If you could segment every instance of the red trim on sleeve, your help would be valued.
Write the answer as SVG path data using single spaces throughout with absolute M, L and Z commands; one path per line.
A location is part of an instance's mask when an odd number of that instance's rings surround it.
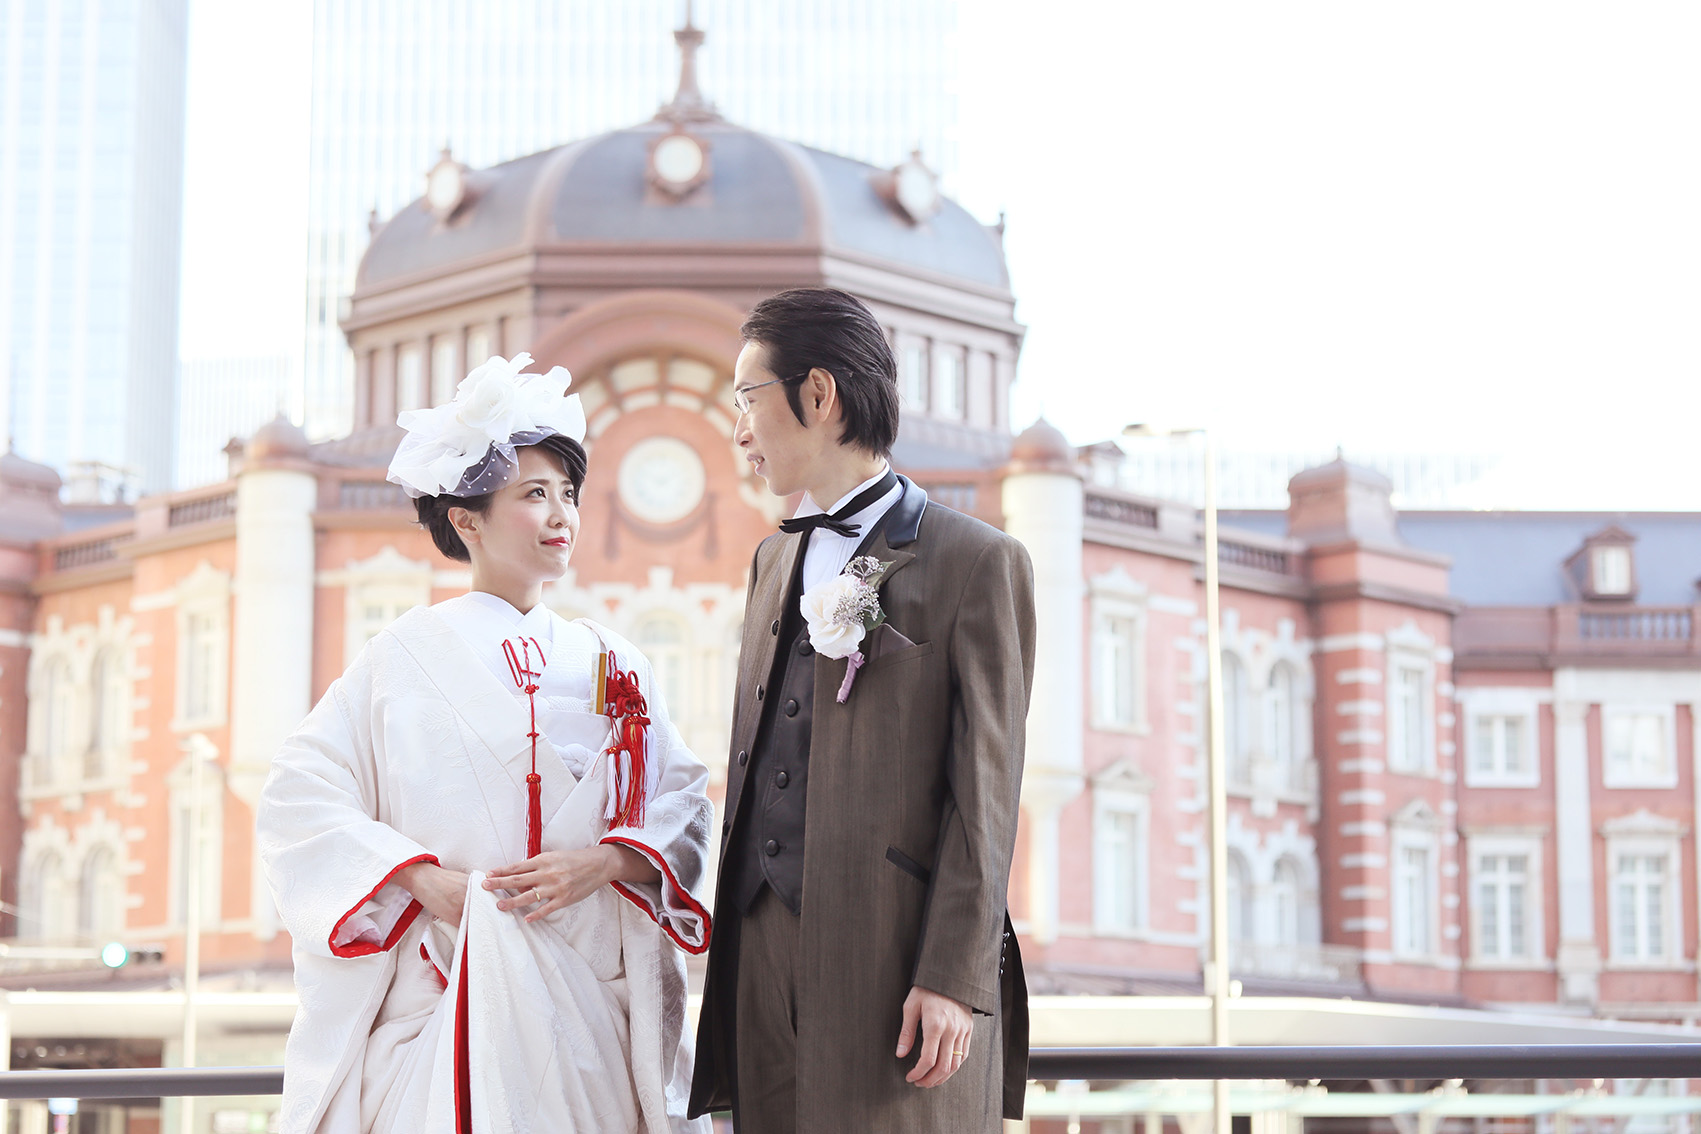
M 681 900 L 680 904 L 686 906 L 703 920 L 704 928 L 702 944 L 695 947 L 682 939 L 671 926 L 659 920 L 647 901 L 620 881 L 611 883 L 615 889 L 645 912 L 680 948 L 693 955 L 699 955 L 708 951 L 713 929 L 712 916 L 678 882 L 664 857 L 652 848 L 629 838 L 618 836 L 608 836 L 599 841 L 603 844 L 614 844 L 626 846 L 644 853 L 658 868 L 673 891 Z
M 422 862 L 441 865 L 435 855 L 423 854 L 398 864 L 366 895 L 362 898 L 333 925 L 326 942 L 333 956 L 344 958 L 360 957 L 390 950 L 407 930 L 423 907 L 417 899 L 411 901 L 382 945 L 366 941 L 354 941 L 342 946 L 335 945 L 336 937 L 347 920 L 353 916 L 402 870 L 409 866 Z

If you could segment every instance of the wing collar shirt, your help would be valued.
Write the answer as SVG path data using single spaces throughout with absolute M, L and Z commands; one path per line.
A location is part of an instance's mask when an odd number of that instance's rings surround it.
M 855 537 L 842 536 L 824 528 L 817 528 L 810 532 L 802 570 L 802 588 L 806 591 L 841 573 L 870 531 L 900 499 L 904 485 L 900 482 L 863 510 L 844 518 L 859 529 Z M 846 505 L 860 493 L 874 486 L 890 469 L 884 464 L 876 475 L 855 486 L 829 508 L 823 508 L 806 492 L 796 513 L 797 518 L 825 512 L 831 513 Z

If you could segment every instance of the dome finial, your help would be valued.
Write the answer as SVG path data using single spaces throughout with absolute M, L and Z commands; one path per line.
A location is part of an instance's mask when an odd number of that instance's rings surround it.
M 680 76 L 677 90 L 671 102 L 663 106 L 656 117 L 677 122 L 714 120 L 720 118 L 713 106 L 702 94 L 697 81 L 696 54 L 705 39 L 704 32 L 694 25 L 694 0 L 687 0 L 684 26 L 673 32 L 680 51 Z

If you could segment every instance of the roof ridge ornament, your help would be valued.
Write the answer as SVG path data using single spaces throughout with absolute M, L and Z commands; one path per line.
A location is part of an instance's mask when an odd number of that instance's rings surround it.
M 684 26 L 675 30 L 674 37 L 680 51 L 680 75 L 677 90 L 671 101 L 660 108 L 655 118 L 675 123 L 721 121 L 721 116 L 710 101 L 703 96 L 697 80 L 696 53 L 705 40 L 705 33 L 694 25 L 693 0 L 687 0 Z

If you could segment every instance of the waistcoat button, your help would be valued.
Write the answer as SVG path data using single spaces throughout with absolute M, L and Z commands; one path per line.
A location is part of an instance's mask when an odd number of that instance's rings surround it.
M 775 781 L 776 785 L 780 788 L 785 788 L 789 782 L 789 776 L 786 771 L 782 770 L 776 774 Z
M 756 692 L 758 701 L 762 701 L 765 695 L 765 691 L 763 686 L 759 685 Z
M 771 857 L 779 854 L 780 846 L 777 841 L 770 839 L 765 843 L 764 848 L 765 854 Z
M 771 625 L 771 633 L 776 636 L 779 632 L 780 626 L 780 621 L 776 618 Z
M 785 705 L 785 713 L 787 717 L 796 717 L 800 707 L 798 701 L 794 699 L 788 699 Z
M 810 656 L 814 651 L 810 642 L 806 639 L 798 644 L 797 651 L 800 656 Z
M 741 766 L 745 766 L 748 761 L 748 752 L 745 750 L 741 750 L 737 756 L 737 763 Z

